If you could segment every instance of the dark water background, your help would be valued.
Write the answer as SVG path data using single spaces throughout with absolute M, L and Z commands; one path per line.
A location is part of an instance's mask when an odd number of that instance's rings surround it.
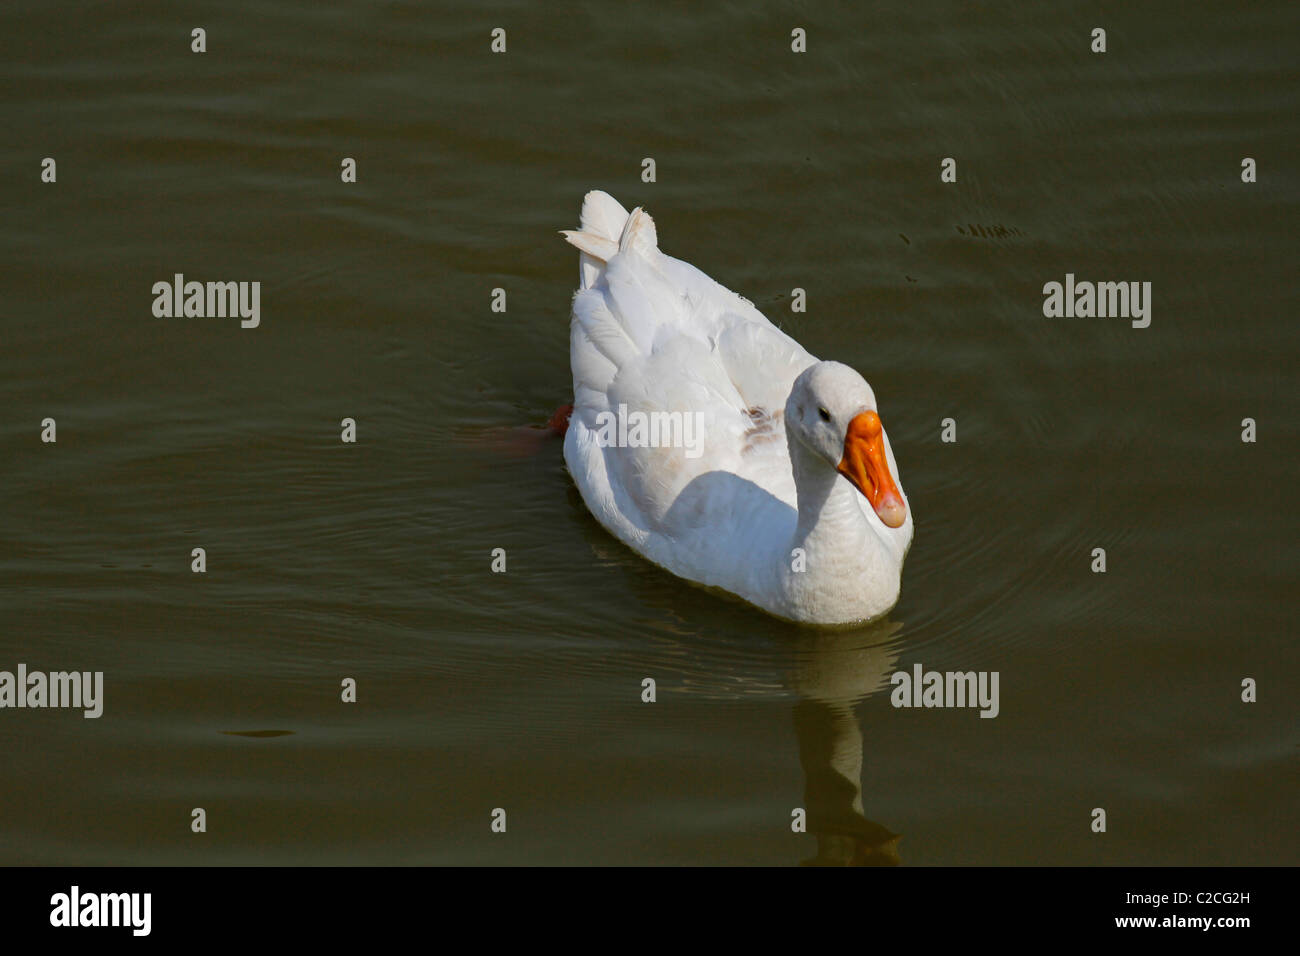
M 3 117 L 0 254 L 0 668 L 104 670 L 106 713 L 0 710 L 0 863 L 792 863 L 818 856 L 928 864 L 1297 863 L 1296 466 L 1297 9 L 1294 3 L 801 5 L 319 4 L 15 3 L 0 9 Z M 830 634 L 799 630 L 675 580 L 614 542 L 585 511 L 540 423 L 570 397 L 567 322 L 577 256 L 558 236 L 593 186 L 653 212 L 662 247 L 746 296 L 814 353 L 859 367 L 877 392 L 918 524 L 898 608 L 878 627 Z M 1000 672 L 1001 714 L 891 708 L 888 674 L 914 666 Z M 1111 319 L 1044 319 L 1041 287 L 1065 277 L 1153 283 L 1152 327 Z M 260 280 L 263 320 L 153 318 L 151 284 L 179 272 L 194 280 Z M 817 836 L 790 832 L 794 807 L 810 807 Z M 359 703 L 339 703 L 341 678 L 358 680 Z M 957 158 L 958 183 L 940 184 L 939 160 Z M 341 418 L 357 419 L 359 443 L 339 442 Z M 1108 53 L 1089 52 L 1092 27 L 1108 29 Z M 342 157 L 358 159 L 358 183 L 339 182 Z M 1259 703 L 1240 702 L 1242 678 L 1259 680 Z M 490 30 L 507 29 L 508 53 L 489 53 Z M 190 573 L 191 547 L 207 549 L 207 574 Z M 44 156 L 58 160 L 56 185 L 38 181 Z M 190 833 L 192 807 L 207 809 L 208 833 Z M 808 30 L 808 53 L 789 52 L 794 26 Z M 1259 183 L 1240 182 L 1244 156 L 1258 160 Z M 1092 548 L 1107 549 L 1108 573 L 1090 573 Z M 38 440 L 44 417 L 57 419 L 57 445 Z M 207 54 L 189 52 L 194 26 L 207 29 Z M 1092 808 L 1108 810 L 1108 833 L 1090 832 Z M 489 832 L 494 807 L 508 810 L 507 834 Z M 492 288 L 508 290 L 507 313 L 489 311 Z M 1258 420 L 1258 443 L 1240 441 L 1242 418 Z M 944 417 L 957 419 L 957 444 L 939 442 Z M 808 290 L 808 312 L 790 312 L 792 288 Z M 496 547 L 507 549 L 508 573 L 489 573 Z M 656 159 L 658 182 L 640 182 L 642 158 Z M 640 701 L 645 676 L 658 681 L 658 703 Z

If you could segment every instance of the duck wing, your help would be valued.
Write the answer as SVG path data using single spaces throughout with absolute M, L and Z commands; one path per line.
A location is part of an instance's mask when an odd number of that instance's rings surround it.
M 584 199 L 581 230 L 564 234 L 580 251 L 580 286 L 572 301 L 571 350 L 575 403 L 565 449 L 566 461 L 591 511 L 609 529 L 649 557 L 679 572 L 685 562 L 698 580 L 718 561 L 737 561 L 737 548 L 754 546 L 755 528 L 792 527 L 795 495 L 783 423 L 784 405 L 796 376 L 817 360 L 765 318 L 748 300 L 728 290 L 691 265 L 660 252 L 653 219 L 639 207 L 629 214 L 609 195 L 595 190 Z M 608 422 L 633 422 L 635 413 L 669 423 L 681 415 L 682 443 L 634 447 L 632 441 L 611 443 Z

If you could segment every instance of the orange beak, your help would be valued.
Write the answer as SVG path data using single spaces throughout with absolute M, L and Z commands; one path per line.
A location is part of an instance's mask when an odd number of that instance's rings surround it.
M 890 528 L 898 528 L 905 522 L 906 506 L 890 472 L 886 458 L 882 424 L 876 411 L 865 411 L 852 418 L 846 433 L 843 457 L 837 468 L 868 500 L 883 523 Z

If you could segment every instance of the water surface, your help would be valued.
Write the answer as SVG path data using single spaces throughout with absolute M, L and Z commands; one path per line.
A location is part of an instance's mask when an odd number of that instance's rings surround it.
M 0 861 L 11 863 L 791 864 L 806 860 L 934 864 L 1296 864 L 1296 820 L 1295 481 L 1296 11 L 1294 4 L 1136 3 L 1096 12 L 1071 4 L 913 3 L 890 11 L 761 3 L 669 6 L 381 3 L 335 6 L 259 0 L 232 4 L 20 4 L 0 11 L 5 80 L 0 428 L 5 501 L 0 547 L 0 668 L 103 670 L 105 716 L 46 710 L 0 711 Z M 620 546 L 589 517 L 541 423 L 570 396 L 567 322 L 577 257 L 555 232 L 575 226 L 582 194 L 596 186 L 654 213 L 662 246 L 747 297 L 816 355 L 854 364 L 875 387 L 917 522 L 898 607 L 877 626 L 827 634 L 799 629 L 674 579 Z M 1000 672 L 1000 714 L 892 708 L 888 675 L 915 666 Z M 151 286 L 174 275 L 262 282 L 262 321 L 153 318 Z M 1152 282 L 1152 324 L 1042 317 L 1042 288 L 1065 277 Z M 791 833 L 791 810 L 803 807 L 818 833 Z M 958 183 L 940 183 L 939 160 L 957 158 Z M 1258 160 L 1259 183 L 1240 182 L 1241 157 Z M 57 158 L 57 184 L 38 181 L 42 157 Z M 1087 50 L 1096 25 L 1108 28 L 1108 53 Z M 340 183 L 342 157 L 357 159 L 358 183 Z M 1259 703 L 1240 702 L 1244 677 L 1259 680 Z M 808 53 L 790 52 L 792 27 L 808 30 Z M 207 54 L 189 52 L 193 27 L 207 29 Z M 338 441 L 343 417 L 357 421 L 357 444 Z M 1090 832 L 1092 808 L 1107 809 L 1108 833 Z M 39 442 L 43 418 L 57 419 L 57 444 Z M 342 678 L 358 681 L 357 703 L 339 702 Z M 207 810 L 208 833 L 190 833 L 193 807 Z M 207 573 L 189 571 L 193 547 L 207 549 Z M 507 574 L 490 573 L 492 549 L 507 550 Z M 508 53 L 488 50 L 496 26 L 507 29 Z M 1258 442 L 1239 441 L 1244 417 L 1258 421 Z M 790 312 L 793 288 L 807 290 L 808 312 Z M 507 834 L 489 831 L 496 807 L 508 811 Z M 940 420 L 952 417 L 959 441 L 940 442 Z M 657 703 L 641 702 L 643 678 L 657 680 Z M 1089 571 L 1095 547 L 1109 557 L 1104 576 Z M 642 158 L 656 159 L 657 182 L 641 182 Z

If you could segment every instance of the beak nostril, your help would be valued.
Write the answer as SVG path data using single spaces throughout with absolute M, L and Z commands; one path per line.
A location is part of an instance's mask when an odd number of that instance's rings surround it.
M 877 516 L 888 528 L 899 528 L 906 522 L 907 510 L 892 476 L 882 435 L 883 431 L 878 415 L 873 411 L 864 411 L 853 417 L 846 431 L 843 456 L 838 469 L 870 503 Z

